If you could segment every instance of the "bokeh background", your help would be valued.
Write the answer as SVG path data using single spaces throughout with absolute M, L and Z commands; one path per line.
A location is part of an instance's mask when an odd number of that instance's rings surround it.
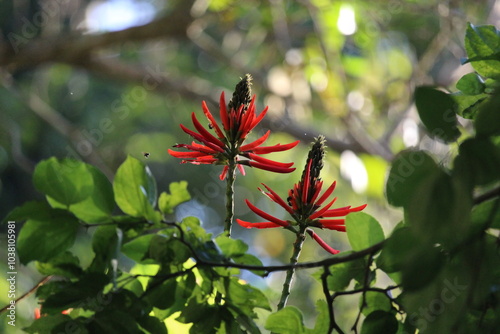
M 216 235 L 222 231 L 224 212 L 224 183 L 218 180 L 219 166 L 182 165 L 166 152 L 174 143 L 192 140 L 179 127 L 180 123 L 191 127 L 190 114 L 194 111 L 202 120 L 201 103 L 204 99 L 214 113 L 218 111 L 218 97 L 223 90 L 229 98 L 236 83 L 247 73 L 253 75 L 258 110 L 269 106 L 269 114 L 250 137 L 255 139 L 269 129 L 273 132 L 267 144 L 284 143 L 301 139 L 298 149 L 273 155 L 279 161 L 294 161 L 299 170 L 291 174 L 281 175 L 247 168 L 247 175 L 236 179 L 236 217 L 251 221 L 259 220 L 244 204 L 245 198 L 275 215 L 285 215 L 256 189 L 262 181 L 282 195 L 299 179 L 310 143 L 319 133 L 327 136 L 328 154 L 322 178 L 328 182 L 337 181 L 338 206 L 368 204 L 366 211 L 379 220 L 388 234 L 401 217 L 401 212 L 388 207 L 384 195 L 385 176 L 392 157 L 407 147 L 422 147 L 445 160 L 453 148 L 432 140 L 422 129 L 412 101 L 412 92 L 417 85 L 437 85 L 454 92 L 456 79 L 473 70 L 459 60 L 465 56 L 463 40 L 467 23 L 499 25 L 500 3 L 496 1 L 436 0 L 379 1 L 279 0 L 198 0 L 194 1 L 154 0 L 4 0 L 0 2 L 0 212 L 2 218 L 17 205 L 40 198 L 30 179 L 36 162 L 51 156 L 77 158 L 97 166 L 110 178 L 127 155 L 135 156 L 148 164 L 157 180 L 159 191 L 167 190 L 170 182 L 187 180 L 193 199 L 176 210 L 177 219 L 194 214 L 201 219 L 205 228 Z M 265 264 L 287 263 L 294 237 L 283 230 L 245 230 L 236 225 L 233 236 L 245 240 Z M 315 302 L 322 294 L 320 285 L 310 275 L 312 271 L 299 271 L 290 300 L 291 304 L 313 311 Z M 283 275 L 276 273 L 263 280 L 246 273 L 243 278 L 266 290 L 273 303 L 279 296 Z M 17 293 L 28 291 L 40 278 L 32 265 L 19 269 Z M 18 329 L 32 321 L 36 300 L 32 296 L 18 305 Z M 320 235 L 333 246 L 342 250 L 349 249 L 345 234 L 320 230 Z M 329 255 L 310 240 L 305 245 L 301 261 L 316 260 Z M 92 230 L 81 235 L 73 250 L 84 262 L 92 257 L 81 250 L 89 243 Z M 344 316 L 349 317 L 349 304 L 359 301 L 346 299 Z M 9 301 L 3 292 L 0 296 L 1 307 Z M 2 260 L 0 266 L 2 279 L 6 261 Z M 5 245 L 6 237 L 2 233 L 0 244 Z M 2 247 L 0 254 L 4 260 L 6 250 Z M 309 323 L 316 314 L 307 314 Z M 3 316 L 0 328 L 6 329 Z M 0 291 L 6 283 L 1 279 Z

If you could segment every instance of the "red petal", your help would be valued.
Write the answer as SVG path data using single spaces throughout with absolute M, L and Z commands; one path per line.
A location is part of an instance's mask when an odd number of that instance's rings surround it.
M 256 207 L 250 202 L 246 199 L 245 201 L 250 209 L 255 213 L 263 218 L 281 226 L 286 227 L 290 224 L 289 223 L 283 220 L 277 218 L 263 211 Z
M 253 149 L 253 153 L 260 154 L 266 154 L 275 152 L 279 152 L 288 150 L 296 146 L 300 141 L 298 140 L 296 141 L 288 144 L 284 144 L 284 145 L 279 144 L 272 146 L 261 147 L 257 147 Z
M 207 155 L 214 155 L 220 153 L 206 146 L 199 144 L 197 144 L 194 142 L 193 141 L 191 145 L 185 144 L 178 144 L 174 145 L 174 147 L 181 148 L 185 148 L 189 150 L 197 152 L 201 152 Z
M 225 145 L 221 140 L 214 136 L 203 127 L 199 122 L 196 117 L 195 113 L 193 111 L 192 116 L 192 120 L 193 124 L 200 134 L 205 138 L 216 144 L 217 146 L 221 147 L 225 147 Z
M 228 165 L 224 166 L 223 170 L 220 175 L 219 177 L 221 181 L 225 179 L 228 171 L 228 166 L 226 166 Z
M 222 92 L 220 98 L 219 102 L 220 106 L 220 117 L 223 124 L 223 126 L 226 132 L 229 132 L 229 124 L 227 108 L 226 106 L 224 92 Z
M 191 130 L 190 130 L 181 124 L 180 125 L 180 126 L 184 132 L 185 132 L 190 135 L 197 140 L 203 143 L 209 147 L 221 153 L 225 152 L 224 151 L 223 148 L 210 141 L 210 140 L 195 132 Z
M 270 130 L 268 130 L 263 136 L 251 143 L 244 145 L 240 147 L 240 151 L 244 152 L 253 150 L 254 148 L 260 145 L 266 141 L 270 134 Z
M 215 120 L 213 116 L 210 112 L 207 105 L 206 105 L 205 101 L 202 101 L 202 109 L 205 115 L 209 121 L 211 125 L 212 126 L 219 137 L 220 139 L 225 138 L 225 137 L 220 128 Z
M 337 199 L 338 198 L 334 198 L 334 199 L 320 210 L 319 210 L 310 216 L 309 218 L 313 220 L 314 219 L 319 218 L 317 217 L 322 217 L 325 212 L 332 206 Z
M 309 191 L 310 181 L 310 170 L 312 163 L 312 159 L 310 159 L 306 167 L 306 172 L 304 176 L 302 187 L 302 203 L 307 204 L 307 196 Z
M 270 165 L 274 165 L 278 167 L 280 167 L 287 168 L 292 166 L 293 164 L 293 162 L 288 163 L 284 163 L 278 162 L 268 159 L 261 157 L 253 153 L 248 153 L 248 157 L 257 162 L 258 162 Z
M 328 252 L 335 255 L 336 254 L 340 253 L 340 251 L 332 248 L 325 242 L 313 231 L 309 229 L 307 229 L 308 234 L 324 249 Z
M 245 171 L 244 166 L 240 164 L 238 164 L 237 167 L 242 175 L 244 176 L 246 174 Z
M 241 220 L 240 219 L 236 219 L 239 225 L 245 228 L 260 228 L 258 229 L 267 228 L 272 228 L 283 227 L 280 225 L 276 224 L 272 222 L 264 222 L 252 223 Z
M 294 212 L 290 206 L 275 192 L 269 187 L 266 184 L 262 183 L 262 185 L 271 193 L 266 195 L 282 207 L 292 215 L 294 215 Z
M 358 212 L 364 209 L 365 207 L 366 209 L 367 204 L 365 204 L 354 208 L 350 208 L 349 211 L 352 212 Z
M 263 118 L 266 114 L 268 110 L 268 106 L 266 106 L 262 112 L 257 116 L 251 125 L 251 128 L 254 128 Z
M 168 148 L 168 153 L 174 157 L 179 158 L 195 158 L 197 157 L 206 156 L 206 154 L 202 152 L 180 152 L 169 149 Z
M 331 229 L 341 226 L 344 226 L 345 224 L 345 220 L 343 219 L 323 219 L 319 220 L 319 222 L 324 228 Z
M 294 168 L 289 168 L 276 166 L 257 162 L 253 161 L 248 161 L 249 166 L 265 170 L 280 173 L 288 173 L 292 172 L 296 169 Z M 245 161 L 241 161 L 242 164 L 246 164 Z
M 325 192 L 318 200 L 314 205 L 321 206 L 324 201 L 332 194 L 336 186 L 336 181 L 334 181 L 331 185 Z
M 346 207 L 338 208 L 326 211 L 323 215 L 323 217 L 340 217 L 345 216 L 350 212 L 350 207 L 348 206 Z
M 255 118 L 255 104 L 254 106 L 255 94 L 250 103 L 250 104 L 246 111 L 242 114 L 241 120 L 238 131 L 240 131 L 241 135 L 239 135 L 243 138 L 247 136 L 249 132 L 254 128 L 250 126 Z

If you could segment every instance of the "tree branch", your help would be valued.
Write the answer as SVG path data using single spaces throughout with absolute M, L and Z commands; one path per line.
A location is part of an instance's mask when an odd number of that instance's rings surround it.
M 177 1 L 177 6 L 168 14 L 147 24 L 122 30 L 94 35 L 86 35 L 76 32 L 60 35 L 40 38 L 27 42 L 25 46 L 18 49 L 13 45 L 6 42 L 0 44 L 0 66 L 4 66 L 13 71 L 36 66 L 49 62 L 60 62 L 74 64 L 82 64 L 91 59 L 91 55 L 95 50 L 130 41 L 144 41 L 149 39 L 171 37 L 185 37 L 187 29 L 193 19 L 190 13 L 194 0 Z

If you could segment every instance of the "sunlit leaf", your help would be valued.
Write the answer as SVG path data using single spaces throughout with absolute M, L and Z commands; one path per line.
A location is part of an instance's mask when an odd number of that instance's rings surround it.
M 46 160 L 42 161 L 37 165 L 33 174 L 33 182 L 37 190 L 49 196 L 59 202 L 68 205 L 82 201 L 92 194 L 93 190 L 93 178 L 87 164 L 80 161 L 69 159 L 58 159 L 53 157 Z
M 465 43 L 465 48 L 468 56 L 468 60 L 476 71 L 481 75 L 488 78 L 496 78 L 500 77 L 500 34 L 496 28 L 490 25 L 478 26 L 469 23 L 466 30 Z
M 305 332 L 305 327 L 303 321 L 303 316 L 300 310 L 295 307 L 291 306 L 287 306 L 277 312 L 270 315 L 267 319 L 265 324 L 265 328 L 274 333 L 283 334 L 301 334 Z
M 347 216 L 345 221 L 349 242 L 354 250 L 361 250 L 374 245 L 384 240 L 384 233 L 380 225 L 376 219 L 366 213 L 360 212 L 354 212 L 356 213 L 351 213 Z
M 122 211 L 134 217 L 144 217 L 150 220 L 155 220 L 153 207 L 156 200 L 156 183 L 148 167 L 135 158 L 129 156 L 123 164 L 117 170 L 113 183 L 113 188 L 116 202 Z

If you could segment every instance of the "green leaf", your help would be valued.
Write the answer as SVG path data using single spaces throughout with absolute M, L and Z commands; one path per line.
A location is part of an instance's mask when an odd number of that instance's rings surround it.
M 110 298 L 105 296 L 102 291 L 105 285 L 109 283 L 109 278 L 101 273 L 91 273 L 86 275 L 79 280 L 66 285 L 63 289 L 50 295 L 43 304 L 42 311 L 51 314 L 61 313 L 60 312 L 69 308 L 82 308 L 88 310 L 102 309 L 103 307 L 111 302 Z
M 152 260 L 144 261 L 149 254 L 149 249 L 151 241 L 156 235 L 152 234 L 148 234 L 139 237 L 129 242 L 125 243 L 122 247 L 122 251 L 126 256 L 135 261 L 141 263 L 156 263 Z
M 70 278 L 77 278 L 84 272 L 80 266 L 79 260 L 76 256 L 69 252 L 65 251 L 52 258 L 49 262 L 37 262 L 36 265 L 37 269 L 41 274 L 49 276 L 50 275 L 55 275 Z
M 457 114 L 464 118 L 469 119 L 475 119 L 477 114 L 482 106 L 487 100 L 490 95 L 486 94 L 470 95 L 466 95 L 461 92 L 455 92 L 457 93 L 450 94 L 451 98 L 456 102 L 457 108 Z
M 243 255 L 232 256 L 232 259 L 234 263 L 240 264 L 258 266 L 263 266 L 262 262 L 258 258 L 253 255 L 249 254 L 241 254 Z M 258 276 L 265 276 L 266 272 L 262 270 L 251 270 L 251 272 Z
M 245 314 L 249 316 L 254 317 L 254 308 L 260 308 L 265 309 L 270 311 L 271 309 L 267 297 L 258 289 L 248 284 L 241 284 L 237 277 L 231 277 L 229 283 L 226 293 L 226 300 L 228 303 L 237 307 Z
M 397 332 L 398 328 L 398 322 L 394 314 L 388 312 L 382 311 L 374 311 L 367 316 L 363 323 L 361 330 L 361 334 L 393 334 Z
M 269 315 L 265 324 L 265 328 L 274 333 L 293 334 L 300 334 L 305 333 L 305 328 L 304 326 L 302 313 L 296 307 L 290 306 L 286 306 L 286 307 L 273 314 Z
M 456 115 L 457 105 L 450 95 L 430 87 L 422 86 L 415 89 L 415 103 L 421 120 L 428 130 L 431 137 L 436 137 L 446 142 L 455 141 L 460 136 L 460 132 L 457 127 L 457 120 Z
M 326 301 L 321 299 L 316 301 L 316 310 L 318 311 L 318 315 L 316 320 L 315 323 L 314 329 L 310 330 L 311 329 L 305 329 L 308 334 L 324 333 L 328 333 L 330 323 L 330 319 L 328 305 Z
M 93 261 L 90 267 L 89 266 L 89 271 L 102 272 L 109 266 L 111 259 L 117 258 L 118 254 L 118 232 L 116 226 L 99 226 L 95 231 L 92 237 L 92 249 L 95 254 Z
M 367 291 L 365 295 L 365 299 L 366 305 L 362 311 L 365 316 L 375 311 L 380 310 L 389 312 L 392 308 L 392 303 L 389 297 L 386 293 L 375 291 Z M 362 301 L 363 297 L 361 295 L 360 300 L 360 306 L 362 305 Z
M 336 291 L 342 291 L 346 289 L 350 283 L 352 279 L 354 279 L 359 282 L 363 280 L 366 268 L 366 262 L 363 258 L 341 263 L 330 266 L 330 274 L 327 278 L 327 282 L 329 290 Z M 345 252 L 344 255 L 350 254 L 349 252 Z
M 80 161 L 69 159 L 64 159 L 60 160 L 54 157 L 41 161 L 36 167 L 33 176 L 33 182 L 36 189 L 63 204 L 68 205 L 80 202 L 90 196 L 93 191 L 93 180 L 92 175 L 88 168 L 87 164 Z
M 483 227 L 487 225 L 492 228 L 500 229 L 500 199 L 495 199 L 493 200 L 486 201 L 474 207 L 471 214 L 471 219 L 472 223 Z
M 356 213 L 351 213 L 346 217 L 345 224 L 349 241 L 353 250 L 362 250 L 384 240 L 384 233 L 380 225 L 376 219 L 366 213 L 360 212 L 354 212 Z
M 400 227 L 402 228 L 395 229 L 390 237 L 386 241 L 380 254 L 376 261 L 378 267 L 387 273 L 393 273 L 401 270 L 405 263 L 410 263 L 413 255 L 420 245 L 420 241 L 414 235 L 409 227 Z
M 41 333 L 52 333 L 52 330 L 60 324 L 66 323 L 72 319 L 68 315 L 58 314 L 53 315 L 47 315 L 35 320 L 29 327 L 23 328 L 25 332 L 34 334 Z
M 144 164 L 137 159 L 129 156 L 123 164 L 118 169 L 113 182 L 113 188 L 116 202 L 123 212 L 134 217 L 144 217 L 153 221 L 155 216 L 153 208 L 156 200 L 156 183 L 148 167 L 144 166 Z
M 408 206 L 406 212 L 409 224 L 419 239 L 431 243 L 438 243 L 450 247 L 461 240 L 465 236 L 465 232 L 468 228 L 470 224 L 469 219 L 472 202 L 472 195 L 469 188 L 464 182 L 463 178 L 453 178 L 443 171 L 439 171 L 431 177 L 426 178 L 417 186 L 413 190 L 414 197 Z M 449 232 L 454 230 L 454 234 Z
M 192 255 L 191 250 L 183 243 L 179 240 L 175 239 L 172 239 L 160 234 L 161 235 L 156 235 L 151 239 L 147 256 L 147 258 L 150 258 L 154 260 L 158 263 L 162 263 L 172 265 L 180 265 L 186 262 Z
M 26 264 L 34 259 L 42 262 L 47 262 L 52 258 L 68 249 L 74 243 L 79 225 L 77 219 L 65 211 L 57 209 L 52 209 L 50 216 L 30 219 L 23 226 L 19 234 L 17 245 L 17 249 L 21 263 Z
M 175 301 L 177 282 L 175 279 L 165 280 L 165 282 L 159 286 L 155 287 L 153 291 L 149 291 L 146 295 L 147 300 L 152 306 L 162 310 L 166 309 L 170 307 L 174 304 Z
M 113 191 L 112 185 L 103 173 L 96 168 L 90 165 L 86 165 L 92 175 L 94 187 L 90 196 L 81 202 L 70 205 L 69 211 L 75 214 L 76 217 L 88 223 L 102 223 L 110 220 L 111 214 L 115 206 Z
M 141 330 L 144 334 L 168 334 L 167 329 L 165 325 L 166 324 L 162 322 L 157 318 L 153 316 L 149 316 L 145 315 L 137 320 Z
M 459 154 L 456 158 L 454 163 L 455 169 L 464 168 L 463 172 L 466 177 L 471 179 L 472 186 L 477 185 L 482 186 L 499 180 L 500 162 L 500 148 L 494 145 L 489 138 L 470 138 L 460 144 L 459 149 Z
M 103 310 L 105 311 L 98 312 L 93 316 L 87 326 L 90 333 L 122 334 L 142 334 L 138 327 L 138 325 L 134 318 L 127 313 L 120 311 L 115 310 L 111 311 Z
M 404 263 L 402 273 L 402 284 L 406 292 L 407 291 L 414 291 L 426 286 L 438 275 L 444 263 L 444 256 L 440 248 L 436 247 L 433 245 L 420 245 L 412 255 L 408 262 Z
M 412 150 L 406 150 L 397 155 L 392 164 L 386 184 L 386 194 L 389 204 L 398 207 L 407 206 L 414 197 L 414 189 L 425 179 L 438 172 L 437 166 L 432 157 L 422 151 Z
M 162 192 L 159 198 L 158 205 L 161 212 L 165 214 L 171 214 L 176 206 L 191 199 L 191 197 L 187 189 L 188 182 L 184 181 L 174 182 L 170 183 L 169 187 L 170 193 Z
M 465 75 L 457 82 L 456 87 L 458 89 L 467 95 L 476 95 L 484 93 L 486 87 L 482 78 L 475 73 L 469 73 Z
M 483 136 L 487 136 L 498 135 L 500 132 L 500 90 L 496 90 L 494 94 L 488 101 L 481 105 L 481 107 L 478 112 L 475 121 L 475 126 L 477 135 Z
M 34 217 L 43 218 L 48 218 L 50 219 L 53 214 L 53 210 L 49 204 L 45 201 L 28 201 L 17 207 L 12 210 L 5 218 L 1 223 L 5 223 L 8 221 L 24 221 Z
M 248 249 L 248 245 L 240 239 L 233 239 L 229 237 L 225 234 L 221 234 L 214 240 L 219 247 L 223 254 L 229 257 L 237 256 L 245 254 Z
M 468 60 L 477 72 L 484 77 L 491 78 L 500 78 L 500 35 L 498 30 L 493 26 L 489 25 L 479 26 L 475 26 L 469 23 L 469 24 L 466 30 L 465 43 L 465 48 L 469 59 Z

